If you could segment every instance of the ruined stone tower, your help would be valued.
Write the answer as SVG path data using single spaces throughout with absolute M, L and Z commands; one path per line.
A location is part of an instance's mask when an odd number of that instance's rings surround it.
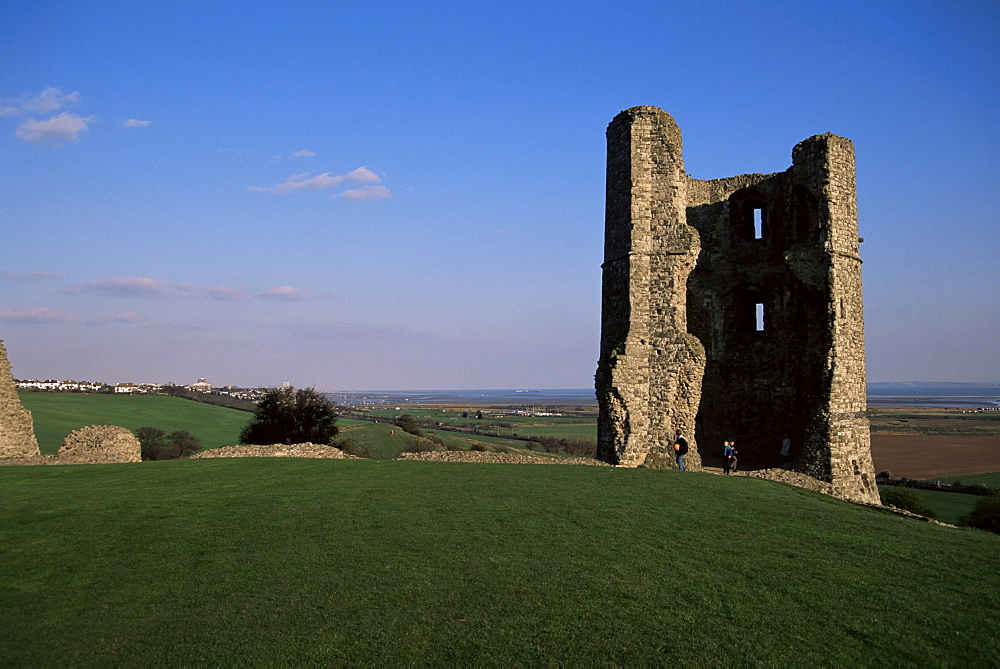
M 770 467 L 780 463 L 779 449 L 784 434 L 793 440 L 794 469 L 831 483 L 845 498 L 877 502 L 866 408 L 864 333 L 852 142 L 831 134 L 813 136 L 794 147 L 791 168 L 777 174 L 751 174 L 706 181 L 690 178 L 684 171 L 680 130 L 672 118 L 657 107 L 641 106 L 623 111 L 609 124 L 601 350 L 596 382 L 600 410 L 598 451 L 601 459 L 621 465 L 674 466 L 671 454 L 675 429 L 683 430 L 692 446 L 687 459 L 689 468 L 720 462 L 723 440 L 736 440 L 742 461 Z
M 5 347 L 0 340 L 0 458 L 15 458 L 36 456 L 40 454 L 34 431 L 31 413 L 21 405 L 14 382 Z

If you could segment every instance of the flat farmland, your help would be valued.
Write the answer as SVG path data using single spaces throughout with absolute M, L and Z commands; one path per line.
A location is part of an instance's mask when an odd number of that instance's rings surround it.
M 1000 436 L 947 436 L 937 435 L 873 433 L 871 437 L 873 462 L 876 472 L 888 470 L 893 476 L 920 479 L 1000 471 Z

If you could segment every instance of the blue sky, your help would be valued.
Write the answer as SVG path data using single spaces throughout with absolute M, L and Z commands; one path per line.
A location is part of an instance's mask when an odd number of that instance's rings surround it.
M 870 381 L 1000 381 L 1000 273 L 998 44 L 1000 7 L 992 1 L 770 2 L 76 2 L 6 0 L 0 7 L 0 292 L 0 331 L 17 377 L 155 382 L 314 386 L 320 389 L 585 387 L 592 386 L 599 341 L 606 124 L 622 109 L 648 103 L 672 113 L 683 132 L 686 168 L 699 179 L 785 170 L 796 142 L 824 131 L 850 137 L 856 146 Z

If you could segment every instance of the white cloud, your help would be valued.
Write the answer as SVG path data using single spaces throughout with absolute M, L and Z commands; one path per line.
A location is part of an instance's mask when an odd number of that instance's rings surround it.
M 33 143 L 49 143 L 60 144 L 77 141 L 80 134 L 88 129 L 88 125 L 94 121 L 93 117 L 83 117 L 68 112 L 64 112 L 45 120 L 27 119 L 17 129 L 15 133 L 22 140 Z
M 154 298 L 165 297 L 173 293 L 167 281 L 144 277 L 136 277 L 134 278 L 112 278 L 96 281 L 86 282 L 66 289 L 65 293 L 74 294 L 89 292 L 94 292 L 113 297 L 131 297 Z
M 302 149 L 302 150 L 292 153 L 290 157 L 297 158 L 306 158 L 316 156 L 317 154 L 316 152 L 306 149 Z
M 131 128 L 135 128 L 146 127 L 151 125 L 152 121 L 148 120 L 130 119 L 123 122 L 123 127 Z
M 365 167 L 359 167 L 345 175 L 347 179 L 368 183 L 380 183 L 380 177 Z
M 383 199 L 391 197 L 391 191 L 383 185 L 378 185 L 346 190 L 339 194 L 339 197 L 355 201 L 365 201 L 370 200 Z
M 310 172 L 305 172 L 291 176 L 283 182 L 269 187 L 250 186 L 248 190 L 260 192 L 269 192 L 274 194 L 283 195 L 304 190 L 323 190 L 337 186 L 347 181 L 358 181 L 366 183 L 380 183 L 380 177 L 365 167 L 359 167 L 346 174 L 340 175 L 331 175 L 330 171 L 312 177 Z
M 79 94 L 75 92 L 63 95 L 59 89 L 52 87 L 48 87 L 40 93 L 32 97 L 23 95 L 18 98 L 10 98 L 0 101 L 0 116 L 10 116 L 34 114 L 46 114 L 78 102 Z
M 205 290 L 210 298 L 221 301 L 240 301 L 244 299 L 244 294 L 239 290 L 223 286 L 208 286 Z
M 259 296 L 266 299 L 282 301 L 303 301 L 312 300 L 313 296 L 308 289 L 299 289 L 289 286 L 281 286 L 264 292 Z
M 46 323 L 55 322 L 78 321 L 82 319 L 78 316 L 70 313 L 62 309 L 45 307 L 37 307 L 32 309 L 20 310 L 8 310 L 0 311 L 0 318 L 6 321 L 29 323 Z

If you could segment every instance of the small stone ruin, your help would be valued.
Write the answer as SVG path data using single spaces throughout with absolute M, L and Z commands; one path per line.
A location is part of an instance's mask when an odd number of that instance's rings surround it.
M 58 460 L 85 463 L 108 463 L 141 462 L 141 446 L 137 437 L 130 431 L 124 427 L 104 425 L 92 425 L 75 430 L 67 436 L 57 454 Z

